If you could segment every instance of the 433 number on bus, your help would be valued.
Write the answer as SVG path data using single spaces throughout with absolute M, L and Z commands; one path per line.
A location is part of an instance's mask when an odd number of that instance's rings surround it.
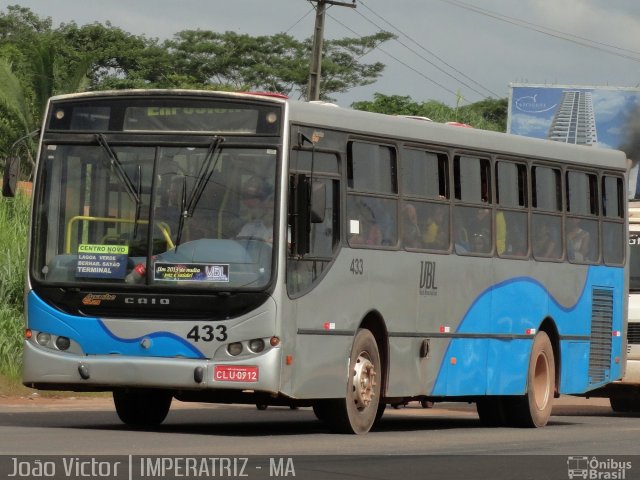
M 226 325 L 195 325 L 187 334 L 186 338 L 193 340 L 195 342 L 203 341 L 204 342 L 210 342 L 214 340 L 219 341 L 226 341 L 228 337 Z

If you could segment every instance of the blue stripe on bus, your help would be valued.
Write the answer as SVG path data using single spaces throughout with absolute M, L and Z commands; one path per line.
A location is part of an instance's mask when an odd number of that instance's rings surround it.
M 30 292 L 27 297 L 28 307 L 28 328 L 70 338 L 82 346 L 83 353 L 90 355 L 103 355 L 118 354 L 130 356 L 172 357 L 195 358 L 206 358 L 204 354 L 184 339 L 171 332 L 158 331 L 134 338 L 126 338 L 120 337 L 111 332 L 101 319 L 93 317 L 82 317 L 69 315 L 54 309 L 39 298 L 34 292 Z M 145 349 L 141 345 L 141 341 L 146 338 L 150 340 L 150 347 Z
M 540 282 L 527 277 L 517 277 L 492 286 L 486 290 L 474 301 L 457 329 L 457 333 L 500 334 L 525 334 L 528 328 L 538 330 L 542 320 L 548 317 L 552 318 L 561 336 L 590 336 L 592 309 L 591 293 L 593 288 L 614 289 L 613 330 L 622 332 L 623 310 L 621 290 L 624 283 L 624 269 L 592 265 L 589 270 L 582 292 L 574 305 L 566 307 L 560 304 Z M 432 391 L 432 396 L 499 395 L 523 395 L 526 390 L 526 377 L 533 336 L 529 338 L 504 339 L 496 338 L 455 338 L 450 341 Z M 598 386 L 589 383 L 589 340 L 572 340 L 560 341 L 561 364 L 560 393 L 581 393 Z M 620 363 L 611 362 L 607 380 L 620 378 L 621 373 Z M 621 352 L 622 336 L 612 336 L 612 352 Z

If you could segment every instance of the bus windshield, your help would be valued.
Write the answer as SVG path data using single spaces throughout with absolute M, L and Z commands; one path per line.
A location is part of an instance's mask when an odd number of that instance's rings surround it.
M 128 284 L 215 289 L 262 288 L 269 282 L 272 269 L 272 255 L 277 149 L 224 145 L 222 137 L 213 137 L 209 146 L 136 146 L 111 143 L 103 135 L 97 135 L 93 145 L 44 144 L 41 158 L 41 187 L 36 198 L 34 222 L 37 233 L 33 247 L 32 272 L 34 279 L 43 283 L 102 284 Z

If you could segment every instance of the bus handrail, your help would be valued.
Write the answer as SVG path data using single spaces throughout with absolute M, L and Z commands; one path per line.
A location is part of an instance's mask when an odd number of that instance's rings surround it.
M 65 254 L 71 254 L 71 235 L 74 224 L 79 221 L 97 222 L 101 221 L 104 222 L 127 223 L 135 223 L 135 220 L 129 219 L 109 217 L 100 217 L 80 215 L 81 216 L 75 216 L 70 219 L 67 224 L 65 238 Z M 170 249 L 174 248 L 174 245 L 171 239 L 170 230 L 167 224 L 163 222 L 157 222 L 156 224 L 160 230 Z M 138 220 L 138 223 L 143 224 L 148 224 L 149 220 Z

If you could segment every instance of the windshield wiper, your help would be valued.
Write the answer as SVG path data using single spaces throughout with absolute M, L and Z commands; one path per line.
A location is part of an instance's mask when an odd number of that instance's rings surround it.
M 192 216 L 203 193 L 216 167 L 218 159 L 220 158 L 221 146 L 224 141 L 224 137 L 215 136 L 210 144 L 209 148 L 198 173 L 196 182 L 187 199 L 186 188 L 186 179 L 183 183 L 181 206 L 181 215 L 179 220 L 177 236 L 176 237 L 175 250 L 177 251 L 180 242 L 185 221 L 187 218 Z
M 103 134 L 96 134 L 95 137 L 99 145 L 104 149 L 108 156 L 110 161 L 109 164 L 112 169 L 114 169 L 120 182 L 124 186 L 127 193 L 136 206 L 133 236 L 136 239 L 137 235 L 138 222 L 140 214 L 141 202 L 140 196 L 141 192 L 141 166 L 138 167 L 138 187 L 136 188 L 124 169 L 121 162 L 118 158 L 116 154 L 111 148 L 107 140 Z

